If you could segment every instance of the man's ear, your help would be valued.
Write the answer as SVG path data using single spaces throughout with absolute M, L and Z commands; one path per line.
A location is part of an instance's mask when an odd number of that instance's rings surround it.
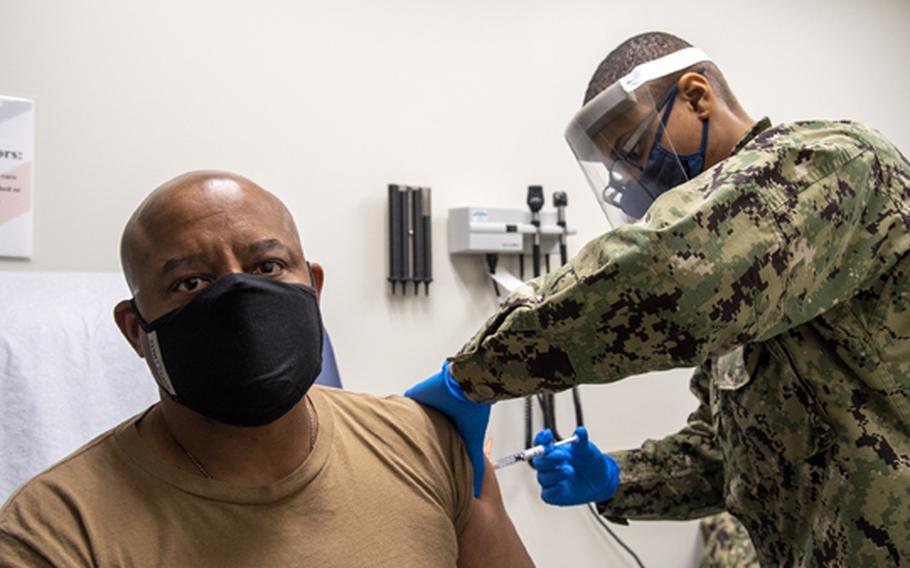
M 706 120 L 711 115 L 716 99 L 715 93 L 708 79 L 700 73 L 692 72 L 687 72 L 681 76 L 678 82 L 678 89 L 679 95 L 682 99 L 695 113 L 699 119 Z
M 317 262 L 310 262 L 310 264 L 312 271 L 314 282 L 311 283 L 316 290 L 317 294 L 317 300 L 321 299 L 321 294 L 324 282 L 324 276 L 325 276 L 323 267 Z
M 117 325 L 123 335 L 140 358 L 144 358 L 141 346 L 141 331 L 136 314 L 129 300 L 123 300 L 116 305 L 114 309 L 114 318 Z

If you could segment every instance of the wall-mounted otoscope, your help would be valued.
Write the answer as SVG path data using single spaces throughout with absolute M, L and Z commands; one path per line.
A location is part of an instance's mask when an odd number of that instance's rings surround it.
M 566 216 L 565 211 L 568 204 L 568 198 L 566 192 L 554 192 L 553 197 L 553 204 L 557 211 L 557 225 L 563 229 L 559 236 L 559 245 L 560 265 L 566 264 L 568 260 L 566 243 L 567 231 Z
M 545 202 L 542 186 L 529 186 L 527 194 L 527 204 L 531 213 L 531 223 L 536 229 L 533 235 L 532 246 L 532 259 L 533 275 L 535 278 L 541 276 L 541 243 L 540 220 L 540 212 Z

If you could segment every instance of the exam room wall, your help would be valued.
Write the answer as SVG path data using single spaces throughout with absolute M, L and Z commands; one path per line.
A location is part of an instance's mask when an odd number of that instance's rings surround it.
M 347 388 L 380 394 L 400 391 L 431 372 L 466 340 L 496 307 L 479 259 L 449 259 L 445 249 L 445 210 L 468 204 L 522 208 L 527 184 L 569 193 L 569 220 L 580 232 L 569 244 L 573 251 L 605 229 L 604 220 L 561 136 L 566 121 L 578 107 L 589 75 L 608 49 L 634 33 L 654 29 L 674 31 L 713 54 L 753 118 L 767 114 L 777 121 L 813 118 L 855 118 L 879 128 L 905 151 L 910 147 L 910 82 L 904 57 L 910 52 L 910 4 L 902 1 L 706 2 L 701 3 L 518 0 L 442 2 L 336 0 L 332 2 L 112 1 L 65 2 L 0 0 L 0 51 L 4 56 L 0 93 L 37 99 L 35 257 L 28 261 L 0 260 L 0 270 L 118 271 L 117 242 L 125 219 L 150 189 L 177 173 L 194 168 L 220 168 L 243 173 L 280 196 L 295 214 L 309 257 L 323 263 L 328 273 L 323 308 Z M 676 430 L 696 403 L 687 391 L 688 371 L 676 371 L 583 390 L 590 430 L 602 447 L 627 447 Z M 518 466 L 501 474 L 504 495 L 519 531 L 540 566 L 632 565 L 582 511 L 546 507 L 538 501 L 530 470 Z M 390 297 L 386 285 L 385 186 L 389 181 L 433 186 L 435 278 L 430 297 Z M 650 566 L 695 566 L 697 524 L 691 523 L 639 523 L 618 530 Z M 497 405 L 491 430 L 497 455 L 521 445 L 521 402 Z M 563 396 L 563 418 L 571 414 Z

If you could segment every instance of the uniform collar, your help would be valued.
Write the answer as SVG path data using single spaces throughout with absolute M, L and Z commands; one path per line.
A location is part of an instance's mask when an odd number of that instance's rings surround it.
M 753 126 L 748 132 L 735 146 L 731 155 L 735 154 L 762 132 L 773 125 L 768 117 L 764 117 L 756 123 Z

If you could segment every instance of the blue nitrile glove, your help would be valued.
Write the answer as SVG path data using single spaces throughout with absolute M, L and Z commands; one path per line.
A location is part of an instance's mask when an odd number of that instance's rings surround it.
M 449 372 L 450 363 L 446 360 L 440 372 L 406 390 L 405 395 L 424 405 L 429 406 L 445 414 L 452 420 L 463 439 L 467 453 L 473 467 L 474 496 L 479 498 L 483 482 L 485 461 L 483 449 L 484 439 L 492 405 L 488 403 L 476 403 L 467 398 L 458 384 L 451 376 Z
M 619 466 L 613 459 L 599 450 L 588 438 L 588 432 L 582 425 L 574 431 L 579 440 L 563 446 L 555 447 L 552 433 L 548 428 L 537 433 L 534 441 L 534 445 L 543 445 L 546 449 L 544 454 L 536 457 L 532 460 L 537 472 L 537 479 L 542 489 L 541 497 L 548 504 L 566 506 L 605 501 L 614 496 L 619 480 Z

